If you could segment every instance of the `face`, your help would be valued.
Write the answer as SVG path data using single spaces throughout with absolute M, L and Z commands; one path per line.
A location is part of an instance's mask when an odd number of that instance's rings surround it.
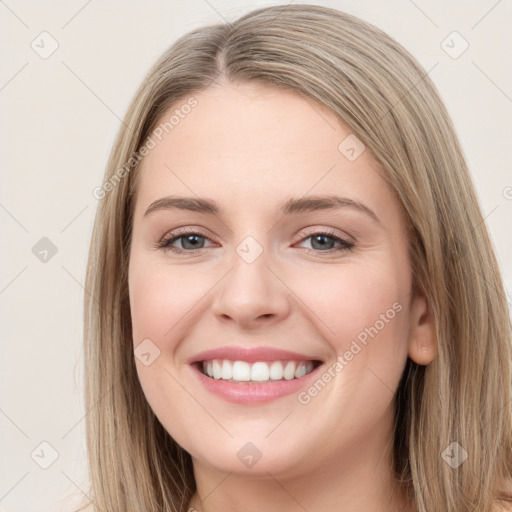
M 152 137 L 156 144 L 143 161 L 135 206 L 129 270 L 129 290 L 136 364 L 141 386 L 153 411 L 170 435 L 191 454 L 195 463 L 225 472 L 292 476 L 383 445 L 392 436 L 393 396 L 415 337 L 415 300 L 411 295 L 411 271 L 404 222 L 397 203 L 375 161 L 334 114 L 321 105 L 289 92 L 247 84 L 218 86 L 193 95 L 197 104 L 162 136 Z M 203 375 L 196 360 L 206 360 L 214 378 Z M 226 348 L 240 351 L 203 355 L 205 351 Z M 188 99 L 170 108 L 164 122 Z M 212 201 L 216 208 L 201 206 L 200 200 Z M 196 201 L 158 201 L 169 197 Z M 275 380 L 260 381 L 273 372 Z M 285 373 L 280 376 L 278 360 Z M 223 359 L 238 362 L 225 365 Z

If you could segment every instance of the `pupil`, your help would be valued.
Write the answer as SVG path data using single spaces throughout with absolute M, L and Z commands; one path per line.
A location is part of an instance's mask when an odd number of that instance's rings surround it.
M 325 241 L 325 239 L 329 239 L 333 240 L 331 238 L 325 235 L 316 235 L 312 240 L 312 245 L 315 249 L 315 242 L 320 239 L 321 239 Z M 319 248 L 326 248 L 326 244 L 321 242 Z
M 186 248 L 188 243 L 192 243 L 192 247 L 188 247 L 193 249 L 197 248 L 197 239 L 202 237 L 198 235 L 189 235 L 185 237 L 184 236 L 184 241 L 183 245 L 185 249 Z M 195 243 L 194 241 L 195 239 Z

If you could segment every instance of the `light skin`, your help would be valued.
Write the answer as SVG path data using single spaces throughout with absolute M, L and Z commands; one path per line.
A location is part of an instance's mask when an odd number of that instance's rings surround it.
M 423 294 L 412 294 L 412 275 L 404 221 L 397 202 L 381 175 L 382 171 L 366 149 L 352 162 L 337 147 L 352 132 L 326 108 L 295 94 L 252 84 L 223 84 L 193 95 L 199 104 L 144 157 L 136 199 L 129 269 L 129 285 L 134 347 L 149 337 L 161 353 L 148 367 L 136 359 L 138 375 L 147 400 L 165 429 L 192 456 L 197 489 L 189 505 L 199 511 L 293 512 L 323 509 L 354 512 L 414 510 L 393 482 L 391 467 L 394 409 L 393 399 L 408 356 L 419 364 L 429 364 L 436 355 L 433 317 Z M 269 346 L 315 356 L 329 367 L 348 351 L 359 334 L 383 318 L 388 320 L 335 377 L 306 404 L 300 403 L 295 393 L 261 405 L 236 405 L 211 394 L 199 382 L 187 360 L 199 352 L 228 345 Z M 327 195 L 347 198 L 374 213 L 350 205 L 284 214 L 279 207 L 288 199 Z M 177 209 L 156 209 L 144 216 L 152 202 L 170 196 L 214 199 L 220 210 L 215 214 Z M 255 239 L 263 251 L 251 264 L 235 251 L 248 235 Z M 263 454 L 256 464 L 247 468 L 236 454 L 249 441 Z M 176 238 L 169 248 L 157 248 L 162 237 L 172 238 L 177 228 L 186 228 L 197 236 Z M 351 249 L 334 238 L 320 236 L 325 230 L 354 245 Z M 393 303 L 402 307 L 390 320 Z M 186 102 L 187 98 L 173 106 L 165 117 Z

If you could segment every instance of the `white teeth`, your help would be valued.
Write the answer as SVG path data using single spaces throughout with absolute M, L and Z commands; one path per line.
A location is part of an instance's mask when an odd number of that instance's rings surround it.
M 284 378 L 287 380 L 292 380 L 294 377 L 296 368 L 296 364 L 291 361 L 287 363 L 283 373 L 284 373 Z
M 283 377 L 283 369 L 282 365 L 280 361 L 274 361 L 270 366 L 270 379 L 275 380 L 281 380 Z
M 305 375 L 307 371 L 307 369 L 305 365 L 299 365 L 296 370 L 295 373 L 295 378 L 299 378 Z
M 233 376 L 233 367 L 229 361 L 223 359 L 221 373 L 221 378 L 227 380 L 231 379 Z
M 208 375 L 212 376 L 216 379 L 220 379 L 221 378 L 222 370 L 218 360 L 213 360 L 213 362 L 212 363 L 208 362 L 208 364 L 207 371 Z M 212 368 L 210 368 L 210 364 L 212 364 Z
M 312 361 L 275 361 L 271 363 L 261 362 L 249 363 L 245 361 L 234 361 L 213 359 L 202 363 L 203 372 L 210 377 L 217 379 L 245 382 L 251 381 L 258 382 L 265 382 L 279 380 L 291 380 L 295 378 L 300 378 L 309 373 L 313 370 L 314 365 Z
M 251 380 L 256 381 L 268 381 L 270 372 L 268 364 L 264 362 L 257 362 L 252 365 L 251 372 Z
M 232 373 L 232 379 L 239 381 L 249 381 L 251 377 L 250 372 L 251 374 L 251 368 L 248 362 L 241 361 L 235 361 L 232 366 L 233 370 Z M 223 364 L 225 365 L 230 364 L 226 359 Z

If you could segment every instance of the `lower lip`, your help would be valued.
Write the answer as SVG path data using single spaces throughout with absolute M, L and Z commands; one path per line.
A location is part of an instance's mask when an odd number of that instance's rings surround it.
M 233 403 L 250 405 L 264 403 L 301 391 L 304 387 L 308 386 L 321 370 L 324 365 L 323 362 L 310 373 L 298 379 L 274 381 L 258 384 L 243 382 L 238 383 L 228 382 L 224 380 L 211 378 L 203 374 L 200 370 L 197 365 L 192 365 L 192 369 L 206 389 L 212 393 L 228 401 Z

